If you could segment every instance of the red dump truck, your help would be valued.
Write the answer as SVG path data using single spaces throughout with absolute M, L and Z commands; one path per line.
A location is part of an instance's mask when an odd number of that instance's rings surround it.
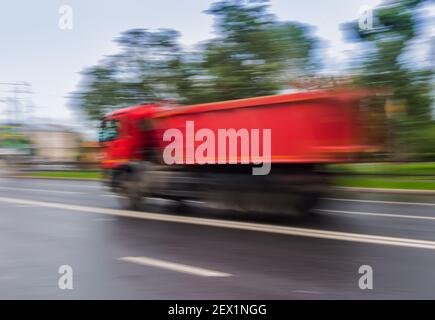
M 146 197 L 161 197 L 177 201 L 181 207 L 189 200 L 216 203 L 223 207 L 248 211 L 279 212 L 298 214 L 308 213 L 322 195 L 328 190 L 329 180 L 323 169 L 325 164 L 355 162 L 363 156 L 378 151 L 382 143 L 382 125 L 372 115 L 382 109 L 382 96 L 371 91 L 353 90 L 329 90 L 252 98 L 188 106 L 177 106 L 166 103 L 146 104 L 115 111 L 107 115 L 101 123 L 100 140 L 104 147 L 102 166 L 108 183 L 112 190 L 122 196 L 123 201 L 129 208 L 138 208 Z

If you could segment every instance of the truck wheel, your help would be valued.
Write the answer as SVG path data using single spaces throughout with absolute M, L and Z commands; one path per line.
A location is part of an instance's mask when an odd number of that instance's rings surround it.
M 174 199 L 175 203 L 174 208 L 175 213 L 178 214 L 183 215 L 189 212 L 190 207 L 189 206 L 184 199 L 180 198 L 176 199 Z
M 308 193 L 300 195 L 300 200 L 299 200 L 296 206 L 296 209 L 298 213 L 298 216 L 301 217 L 306 218 L 312 215 L 313 211 L 313 209 L 315 209 L 318 204 L 321 197 L 322 196 L 318 193 Z
M 139 210 L 142 208 L 143 200 L 143 195 L 141 189 L 141 185 L 139 176 L 140 175 L 133 171 L 127 171 L 127 170 L 121 173 L 119 178 L 120 180 L 119 184 L 120 198 L 121 204 L 124 208 L 132 210 Z

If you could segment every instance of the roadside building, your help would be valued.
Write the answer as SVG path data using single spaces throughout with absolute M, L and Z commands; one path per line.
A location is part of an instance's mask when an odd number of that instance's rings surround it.
M 38 160 L 46 162 L 74 162 L 78 160 L 80 149 L 80 143 L 81 139 L 79 133 L 75 132 L 67 127 L 62 125 L 52 124 L 40 124 L 34 125 L 26 126 L 25 130 L 31 142 L 34 157 Z

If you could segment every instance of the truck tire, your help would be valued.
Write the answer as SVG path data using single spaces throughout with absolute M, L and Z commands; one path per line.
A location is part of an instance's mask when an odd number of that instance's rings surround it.
M 120 200 L 122 207 L 131 210 L 141 210 L 143 203 L 143 195 L 141 181 L 140 177 L 140 173 L 135 170 L 129 168 L 122 172 L 119 176 L 119 184 Z

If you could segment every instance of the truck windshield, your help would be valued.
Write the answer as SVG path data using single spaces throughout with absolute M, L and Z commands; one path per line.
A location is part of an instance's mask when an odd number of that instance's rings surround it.
M 119 121 L 115 120 L 106 120 L 101 123 L 99 134 L 99 141 L 102 142 L 112 141 L 116 139 L 118 139 L 117 138 L 119 134 Z

